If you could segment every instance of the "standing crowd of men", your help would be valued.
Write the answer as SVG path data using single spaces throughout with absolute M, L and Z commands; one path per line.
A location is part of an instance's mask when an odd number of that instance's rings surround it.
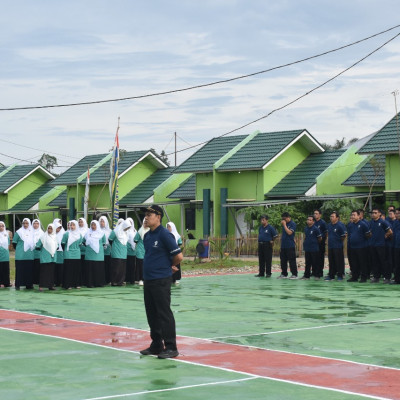
M 378 208 L 374 207 L 371 212 L 371 220 L 364 219 L 364 210 L 360 209 L 352 211 L 347 224 L 342 223 L 338 211 L 333 211 L 330 215 L 330 223 L 326 223 L 322 218 L 321 210 L 317 209 L 307 217 L 304 233 L 303 247 L 305 256 L 305 270 L 302 279 L 309 280 L 312 276 L 316 280 L 324 279 L 326 281 L 336 280 L 341 281 L 345 278 L 345 259 L 344 244 L 347 240 L 347 257 L 350 269 L 350 278 L 346 281 L 351 282 L 367 283 L 368 279 L 372 283 L 379 283 L 382 277 L 385 284 L 400 284 L 400 209 L 390 205 L 386 214 Z M 280 257 L 281 273 L 277 279 L 298 279 L 298 269 L 296 259 L 296 245 L 295 241 L 296 225 L 288 212 L 283 212 L 281 221 L 282 229 L 281 236 Z M 277 230 L 269 224 L 269 219 L 267 215 L 261 215 L 258 240 L 259 272 L 256 277 L 271 277 L 272 258 L 274 241 L 278 236 Z M 325 265 L 326 243 L 328 248 L 328 260 L 329 268 L 328 273 L 324 278 L 323 273 Z M 288 278 L 288 264 L 291 274 Z

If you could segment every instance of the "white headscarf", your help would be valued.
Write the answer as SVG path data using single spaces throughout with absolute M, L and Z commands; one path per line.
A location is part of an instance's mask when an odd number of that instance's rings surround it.
M 58 218 L 57 218 L 55 219 L 54 219 L 52 224 L 55 225 L 58 223 L 58 224 L 62 225 L 62 220 Z
M 125 229 L 130 227 L 131 225 L 129 221 L 125 220 L 122 221 L 114 230 L 116 236 L 120 243 L 125 246 L 127 244 L 128 240 L 128 233 Z
M 24 243 L 24 251 L 26 252 L 30 250 L 32 252 L 35 247 L 33 232 L 33 229 L 31 223 L 31 222 L 28 218 L 24 218 L 22 222 L 26 221 L 30 222 L 28 228 L 24 228 L 24 226 L 21 227 L 17 232 L 19 236 Z
M 78 229 L 80 233 L 83 236 L 81 237 L 85 237 L 86 233 L 87 233 L 89 228 L 88 227 L 87 221 L 86 221 L 84 217 L 83 219 L 82 217 L 78 219 L 78 222 L 81 220 L 83 221 L 84 225 L 84 227 L 80 227 L 78 223 L 78 227 Z
M 133 219 L 129 217 L 127 219 L 131 225 L 130 230 L 126 232 L 128 232 L 128 241 L 130 244 L 133 250 L 135 249 L 136 245 L 136 244 L 134 241 L 135 236 L 137 232 L 135 228 Z
M 121 223 L 125 221 L 123 218 L 119 218 L 117 222 L 117 226 L 121 224 Z
M 149 227 L 144 227 L 143 224 L 142 225 L 138 231 L 139 234 L 142 240 L 143 240 L 144 236 L 150 229 Z M 144 219 L 143 222 L 144 224 Z
M 99 240 L 104 236 L 104 232 L 101 230 L 99 222 L 97 220 L 93 220 L 90 224 L 94 223 L 96 226 L 96 230 L 92 230 L 92 228 L 89 229 L 85 236 L 86 244 L 86 245 L 90 247 L 97 253 L 99 253 L 100 247 L 100 245 Z
M 178 241 L 181 237 L 178 232 L 174 223 L 172 222 L 168 222 L 166 225 L 167 229 L 169 224 L 169 226 L 170 226 L 172 230 L 171 232 L 174 236 L 177 244 L 178 242 Z
M 41 239 L 44 232 L 41 228 L 41 224 L 39 219 L 34 219 L 32 222 L 33 235 L 33 239 L 35 244 Z M 38 222 L 40 227 L 35 229 L 33 225 L 36 222 Z
M 81 236 L 79 229 L 78 221 L 74 220 L 70 220 L 72 221 L 69 221 L 70 226 L 70 230 L 68 232 L 67 251 L 69 251 L 70 246 L 76 241 L 80 240 Z M 75 229 L 72 229 L 72 227 L 71 223 L 72 223 L 75 225 Z
M 47 229 L 45 233 L 44 233 L 41 240 L 42 240 L 43 248 L 47 250 L 53 258 L 58 248 L 58 243 L 56 233 L 56 228 L 54 224 L 49 224 L 47 228 L 52 226 L 52 232 L 53 233 L 49 234 Z
M 63 236 L 65 232 L 64 227 L 63 229 L 62 225 L 58 222 L 53 223 L 53 224 L 56 230 L 61 227 L 60 231 L 58 232 L 55 231 L 57 239 L 58 244 L 58 248 L 57 251 L 63 251 L 61 244 Z M 55 221 L 60 221 L 56 219 Z
M 0 221 L 0 225 L 4 226 L 4 230 L 1 232 L 0 233 L 0 247 L 2 247 L 7 250 L 9 247 L 9 234 L 7 230 L 6 231 L 6 226 L 4 222 L 2 221 Z
M 107 241 L 111 232 L 111 229 L 109 227 L 109 222 L 106 216 L 101 216 L 99 220 L 99 222 L 104 220 L 105 226 L 104 228 L 101 228 L 106 237 Z

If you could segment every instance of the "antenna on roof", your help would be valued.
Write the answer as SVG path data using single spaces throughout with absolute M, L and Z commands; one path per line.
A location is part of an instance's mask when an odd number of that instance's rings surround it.
M 396 121 L 396 128 L 397 132 L 398 144 L 399 158 L 400 156 L 400 144 L 399 127 L 398 115 L 397 106 L 397 96 L 399 93 L 399 89 L 398 91 L 397 89 L 390 93 L 392 93 L 393 94 L 395 103 Z

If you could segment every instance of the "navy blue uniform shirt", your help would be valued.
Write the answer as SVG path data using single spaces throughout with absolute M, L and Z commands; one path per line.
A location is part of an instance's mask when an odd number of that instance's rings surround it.
M 177 244 L 174 235 L 161 225 L 153 231 L 148 231 L 144 236 L 143 242 L 145 249 L 145 253 L 143 263 L 143 272 L 144 280 L 162 279 L 172 275 L 171 261 L 173 257 L 181 252 L 181 250 Z
M 394 246 L 396 248 L 400 248 L 400 222 L 399 220 L 395 220 L 393 224 L 393 230 L 394 238 L 393 236 Z
M 274 238 L 278 236 L 278 235 L 274 227 L 268 224 L 266 227 L 262 226 L 262 224 L 259 228 L 258 242 L 269 242 L 273 240 Z
M 352 223 L 352 222 L 348 224 L 348 242 L 351 248 L 360 249 L 358 248 L 363 248 L 367 247 L 368 243 L 368 239 L 365 235 L 370 232 L 369 225 L 363 220 L 361 220 L 356 223 Z
M 380 218 L 377 220 L 372 220 L 370 221 L 370 225 L 372 236 L 370 240 L 370 246 L 375 247 L 384 247 L 385 245 L 385 235 L 388 230 L 391 229 L 390 225 L 387 221 Z
M 326 222 L 322 219 L 319 219 L 321 220 L 315 222 L 314 225 L 320 230 L 322 237 L 322 241 L 325 241 L 327 233 L 327 226 Z
M 337 223 L 333 224 L 332 223 L 328 224 L 328 248 L 332 249 L 339 248 L 343 248 L 343 243 L 342 239 L 346 234 L 346 228 L 344 224 L 342 222 L 338 221 Z
M 293 232 L 293 234 L 289 235 L 287 233 L 283 226 L 282 227 L 281 246 L 281 248 L 294 248 L 295 246 L 295 236 L 296 224 L 291 220 L 286 224 L 287 228 Z
M 304 231 L 305 235 L 305 238 L 303 243 L 303 247 L 304 251 L 309 252 L 318 252 L 319 250 L 319 243 L 318 238 L 323 236 L 322 235 L 316 224 L 314 224 L 310 227 L 306 226 Z
M 388 247 L 394 247 L 394 243 L 395 239 L 392 235 L 390 238 L 385 238 L 385 246 Z M 393 232 L 393 228 L 394 222 L 397 220 L 392 220 L 388 218 L 385 220 L 389 223 L 390 227 L 392 230 Z

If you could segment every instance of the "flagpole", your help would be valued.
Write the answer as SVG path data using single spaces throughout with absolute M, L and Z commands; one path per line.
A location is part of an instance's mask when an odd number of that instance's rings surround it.
M 111 208 L 112 212 L 111 215 L 112 219 L 111 220 L 113 228 L 116 226 L 119 216 L 118 179 L 118 174 L 119 152 L 119 142 L 118 135 L 120 127 L 120 117 L 118 117 L 118 124 L 115 139 L 114 145 L 112 151 L 112 157 L 110 165 L 110 184 L 109 182 L 110 190 L 110 194 Z

